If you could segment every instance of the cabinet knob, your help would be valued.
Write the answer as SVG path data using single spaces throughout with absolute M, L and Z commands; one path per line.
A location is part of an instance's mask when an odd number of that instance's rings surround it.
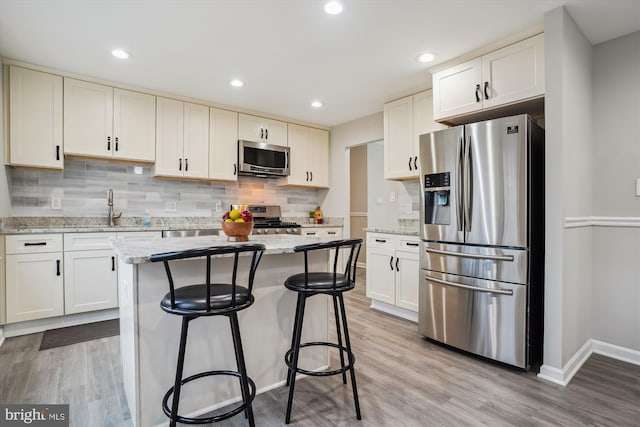
M 269 128 L 265 129 L 265 139 L 268 139 L 268 129 Z
M 111 137 L 109 136 L 107 136 L 107 150 L 110 151 L 111 149 Z

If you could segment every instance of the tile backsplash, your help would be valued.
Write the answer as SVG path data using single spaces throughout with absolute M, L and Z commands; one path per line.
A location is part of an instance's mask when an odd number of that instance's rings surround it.
M 320 190 L 285 187 L 278 187 L 277 180 L 249 177 L 240 177 L 238 182 L 189 181 L 185 180 L 157 178 L 152 177 L 152 165 L 138 165 L 105 161 L 66 158 L 63 171 L 55 171 L 19 168 L 8 168 L 8 175 L 12 216 L 46 216 L 85 217 L 106 216 L 108 211 L 107 202 L 108 189 L 114 189 L 114 209 L 125 216 L 142 216 L 147 209 L 152 216 L 217 216 L 216 204 L 224 211 L 233 203 L 270 204 L 281 205 L 283 217 L 307 216 L 320 202 Z M 52 209 L 53 199 L 60 199 L 60 209 Z

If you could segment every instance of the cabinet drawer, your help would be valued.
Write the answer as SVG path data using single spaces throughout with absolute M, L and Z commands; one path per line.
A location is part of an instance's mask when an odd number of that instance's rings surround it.
M 63 247 L 62 234 L 37 234 L 35 235 L 10 235 L 6 236 L 6 254 L 44 253 L 51 252 L 61 252 Z
M 366 243 L 368 247 L 374 247 L 395 249 L 397 245 L 397 236 L 387 234 L 371 233 L 367 233 L 367 239 Z
M 398 250 L 401 250 L 405 252 L 418 253 L 419 253 L 419 239 L 415 238 L 416 239 L 401 238 L 399 243 Z
M 116 237 L 116 233 L 110 232 L 102 232 L 98 233 L 64 233 L 64 251 L 69 251 L 92 250 L 109 249 L 113 248 L 111 243 Z

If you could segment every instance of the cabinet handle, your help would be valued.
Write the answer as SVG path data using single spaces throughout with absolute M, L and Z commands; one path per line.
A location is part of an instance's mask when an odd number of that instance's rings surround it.
M 396 259 L 395 265 L 396 271 L 399 271 L 398 262 L 399 262 L 399 258 L 397 256 Z
M 188 171 L 188 160 L 189 159 L 185 158 L 185 171 Z
M 481 100 L 480 95 L 479 97 L 480 85 L 478 84 L 477 83 L 475 92 L 476 102 L 480 102 Z
M 417 247 L 419 246 L 419 243 L 405 243 L 406 246 L 410 246 Z
M 316 235 L 316 232 L 306 232 L 306 235 L 310 236 L 311 235 Z
M 46 246 L 47 243 L 45 242 L 34 242 L 36 243 L 31 242 L 27 242 L 23 244 L 25 247 L 32 246 Z
M 306 171 L 306 180 L 308 183 L 309 179 L 309 173 L 310 172 Z
M 393 272 L 394 267 L 393 269 L 393 261 L 394 257 L 392 255 L 390 258 L 390 264 L 389 262 L 390 268 Z
M 484 84 L 484 95 L 486 100 L 490 99 L 489 98 L 488 89 L 488 81 L 485 81 Z
M 386 243 L 386 240 L 384 239 L 375 239 L 376 242 L 382 243 Z
M 117 137 L 115 137 L 115 151 L 118 151 L 119 146 L 118 142 L 119 144 L 119 138 Z
M 238 164 L 234 163 L 234 170 L 233 175 L 235 176 L 237 173 L 237 165 Z
M 418 157 L 416 155 L 414 158 L 414 170 L 418 171 L 416 170 L 418 170 L 417 161 Z
M 310 173 L 310 181 L 314 180 L 313 179 L 313 176 L 312 171 L 308 172 Z
M 268 129 L 269 128 L 265 129 L 265 139 L 268 139 Z
M 410 172 L 412 169 L 411 163 L 412 159 L 413 158 L 409 157 L 408 165 L 409 167 Z
M 183 159 L 179 158 L 179 171 L 183 170 L 182 169 L 182 160 Z
M 60 145 L 56 145 L 56 160 L 59 161 L 60 159 Z
M 338 233 L 334 231 L 330 231 L 326 233 L 329 235 L 335 235 Z
M 261 128 L 261 134 L 260 138 L 263 139 L 264 139 L 264 130 L 265 129 Z
M 111 259 L 112 266 L 111 267 L 111 271 L 115 271 L 115 256 L 112 256 Z
M 111 149 L 111 137 L 109 136 L 107 136 L 107 150 L 110 151 Z
M 56 260 L 56 275 L 59 276 L 61 275 L 60 266 L 60 260 Z

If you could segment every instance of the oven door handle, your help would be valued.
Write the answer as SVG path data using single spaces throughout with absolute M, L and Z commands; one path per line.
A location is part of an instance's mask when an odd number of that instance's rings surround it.
M 497 261 L 505 261 L 514 262 L 514 255 L 491 255 L 473 254 L 458 252 L 447 251 L 429 248 L 425 248 L 427 253 L 434 253 L 436 254 L 453 256 L 465 258 L 479 259 L 483 259 Z
M 513 295 L 513 291 L 506 289 L 497 289 L 485 288 L 457 283 L 438 279 L 433 278 L 425 275 L 425 279 L 432 282 L 447 286 L 455 287 L 464 289 L 474 291 L 504 295 Z

